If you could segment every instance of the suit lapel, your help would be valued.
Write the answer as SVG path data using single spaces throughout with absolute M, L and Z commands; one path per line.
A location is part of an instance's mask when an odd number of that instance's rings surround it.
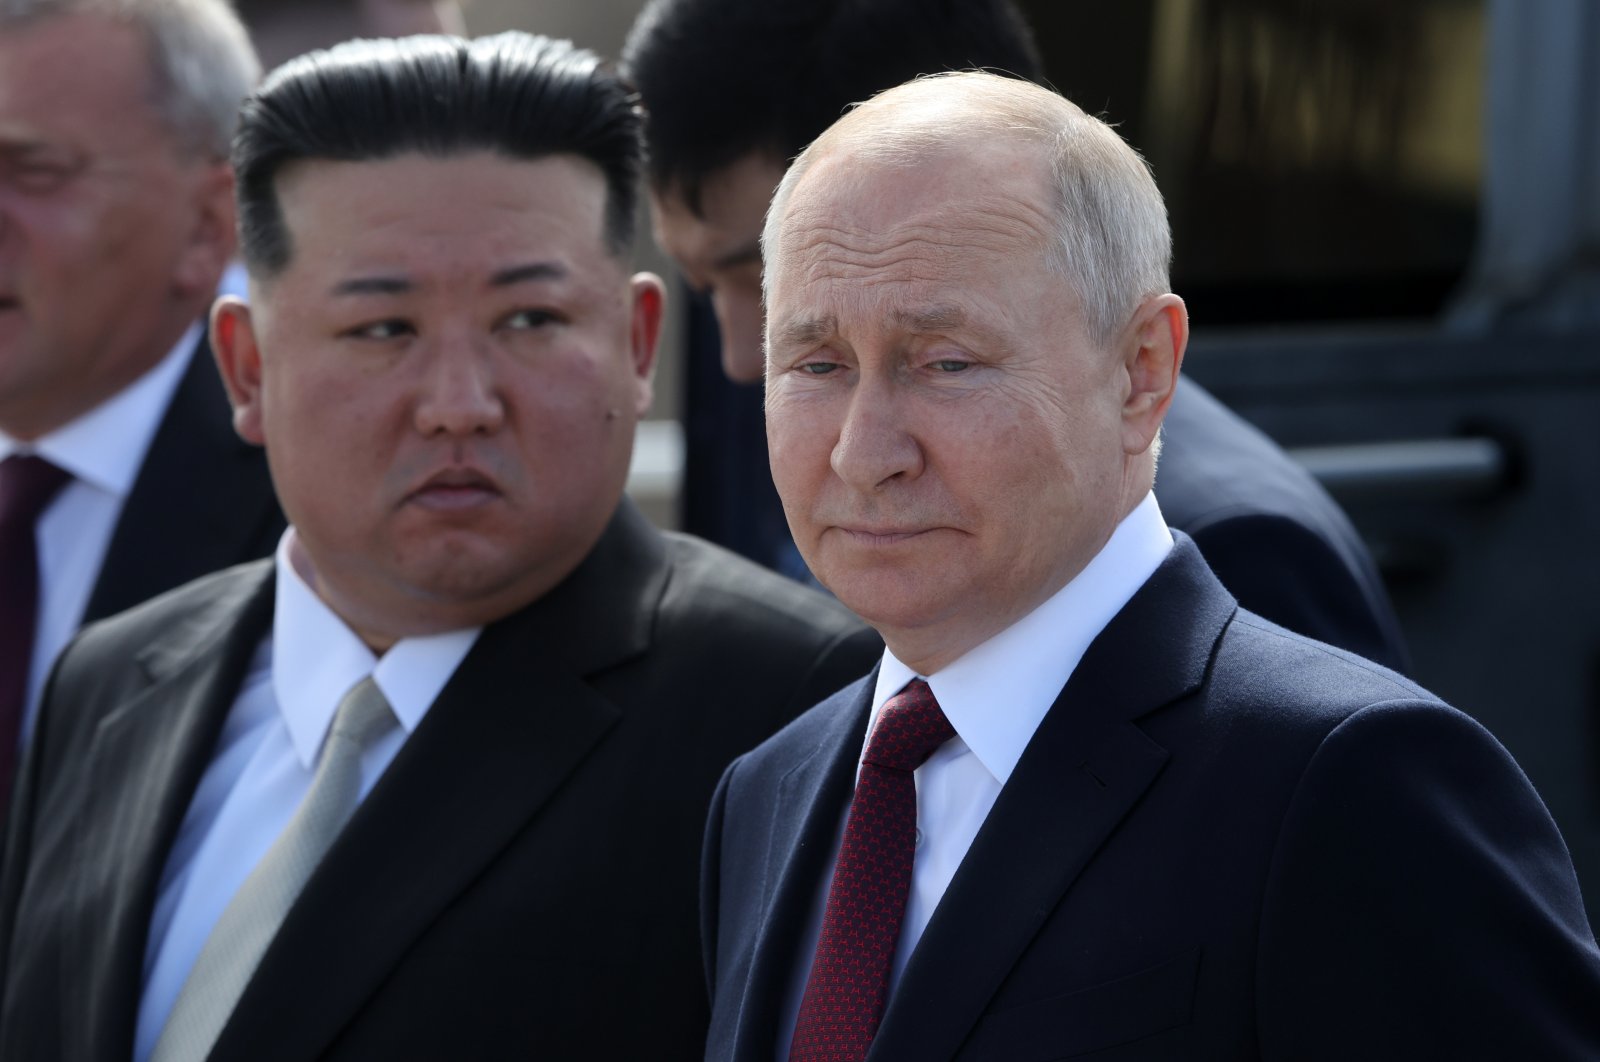
M 195 349 L 120 514 L 87 607 L 84 622 L 104 618 L 201 575 L 270 551 L 272 539 L 283 528 L 261 450 L 244 443 L 232 430 L 230 410 L 203 336 Z
M 278 933 L 217 1044 L 213 1058 L 276 1061 L 318 1057 L 359 1010 L 416 940 L 546 806 L 621 717 L 621 709 L 596 692 L 583 677 L 646 651 L 668 568 L 660 537 L 625 503 L 595 550 L 564 584 L 525 610 L 488 627 L 312 877 Z M 298 1005 L 307 998 L 318 1000 L 316 1008 Z
M 1236 608 L 1187 538 L 1178 534 L 1178 545 L 1161 567 L 1093 643 L 1030 742 L 920 939 L 886 1012 L 869 1058 L 948 1058 L 954 1056 L 1006 976 L 1074 882 L 1163 769 L 1170 753 L 1148 737 L 1135 721 L 1199 688 L 1219 635 Z
M 755 938 L 754 950 L 742 1000 L 734 1058 L 766 1062 L 774 1056 L 780 1008 L 792 990 L 801 935 L 828 875 L 838 830 L 852 793 L 877 673 L 876 667 L 864 679 L 831 698 L 833 709 L 822 741 L 779 782 L 769 829 L 762 893 L 773 898 Z
M 85 784 L 116 795 L 115 801 L 83 817 L 81 875 L 72 885 L 85 893 L 70 909 L 96 912 L 93 924 L 70 924 L 63 946 L 70 959 L 64 966 L 82 974 L 85 987 L 77 1001 L 87 1019 L 74 1029 L 85 1041 L 68 1056 L 121 1061 L 131 1054 L 151 915 L 167 857 L 255 650 L 271 624 L 272 584 L 270 563 L 228 578 L 212 605 L 192 616 L 186 626 L 166 633 L 139 658 L 151 685 L 101 720 L 92 741 L 84 774 Z

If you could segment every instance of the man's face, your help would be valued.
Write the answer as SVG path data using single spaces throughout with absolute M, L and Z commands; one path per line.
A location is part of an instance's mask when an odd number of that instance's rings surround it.
M 1123 408 L 1130 381 L 1122 359 L 1090 342 L 1066 284 L 1045 266 L 1053 219 L 1045 166 L 1034 151 L 999 144 L 935 157 L 912 169 L 824 156 L 806 175 L 787 205 L 776 259 L 770 262 L 768 432 L 772 469 L 798 548 L 820 581 L 876 628 L 904 661 L 925 672 L 935 670 L 1025 615 L 1063 585 L 1099 550 L 1123 515 L 1129 477 Z
M 762 312 L 762 266 L 760 239 L 766 208 L 785 170 L 781 163 L 754 153 L 711 175 L 703 184 L 700 215 L 693 211 L 679 194 L 658 190 L 652 192 L 656 240 L 681 268 L 692 287 L 709 293 L 721 334 L 723 367 L 729 379 L 744 383 L 759 382 L 763 377 Z
M 49 17 L 0 34 L 0 428 L 25 439 L 38 436 L 89 410 L 155 364 L 203 307 L 232 249 L 232 215 L 226 164 L 186 157 L 154 106 L 147 48 L 138 32 L 97 15 Z
M 511 613 L 558 583 L 588 553 L 618 503 L 627 474 L 636 421 L 646 409 L 661 306 L 660 282 L 646 274 L 631 278 L 603 242 L 606 188 L 598 167 L 570 155 L 522 161 L 484 153 L 440 159 L 409 155 L 379 162 L 297 162 L 278 176 L 277 187 L 291 241 L 291 262 L 279 275 L 253 286 L 253 309 L 225 302 L 213 321 L 214 340 L 242 436 L 265 445 L 278 495 L 313 568 L 319 594 L 370 643 L 380 647 L 404 636 L 481 624 Z

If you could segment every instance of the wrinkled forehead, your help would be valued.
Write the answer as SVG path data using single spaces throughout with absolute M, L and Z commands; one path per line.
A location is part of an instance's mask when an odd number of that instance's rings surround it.
M 956 272 L 982 259 L 1022 257 L 1043 263 L 1055 234 L 1054 199 L 1047 166 L 1037 152 L 1014 147 L 979 153 L 957 145 L 931 150 L 917 157 L 877 156 L 870 153 L 830 152 L 814 160 L 777 210 L 767 265 L 773 286 L 789 277 L 814 276 L 823 262 L 868 272 L 906 267 Z

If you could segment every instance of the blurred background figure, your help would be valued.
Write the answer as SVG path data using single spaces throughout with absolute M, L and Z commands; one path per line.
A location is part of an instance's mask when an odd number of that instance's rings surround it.
M 226 159 L 238 107 L 258 77 L 257 59 L 224 0 L 6 0 L 0 4 L 0 587 L 0 804 L 8 796 L 15 753 L 27 737 L 48 666 L 82 622 L 112 614 L 198 575 L 268 553 L 283 527 L 261 454 L 237 439 L 204 335 L 204 318 L 235 242 L 231 179 Z

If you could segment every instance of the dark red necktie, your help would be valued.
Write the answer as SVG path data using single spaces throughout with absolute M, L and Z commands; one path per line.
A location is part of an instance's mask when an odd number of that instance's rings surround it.
M 27 694 L 31 660 L 35 638 L 39 582 L 35 529 L 37 519 L 53 498 L 71 478 L 68 473 L 37 456 L 12 455 L 0 462 L 0 817 L 8 806 Z
M 955 733 L 925 682 L 917 678 L 883 706 L 864 757 L 836 863 L 814 960 L 799 1011 L 789 1056 L 791 1062 L 861 1062 L 880 1024 L 889 993 L 890 974 L 910 886 L 916 835 L 916 798 L 913 771 Z

